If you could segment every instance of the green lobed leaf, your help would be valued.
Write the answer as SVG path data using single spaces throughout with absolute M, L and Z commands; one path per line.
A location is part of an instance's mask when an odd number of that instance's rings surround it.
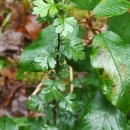
M 63 18 L 65 17 L 59 17 L 61 18 L 57 18 L 54 20 L 54 24 L 53 24 L 56 28 L 56 33 L 61 33 L 61 36 L 62 34 L 65 38 L 68 34 L 69 33 L 73 33 L 74 29 L 74 25 L 78 24 L 77 23 L 76 19 L 73 17 Z
M 72 59 L 75 61 L 81 60 L 85 59 L 84 46 L 83 48 L 82 42 L 82 38 L 77 35 L 79 35 L 79 31 L 80 29 L 78 25 L 77 24 L 74 28 L 74 30 L 73 34 L 70 35 L 69 38 L 64 40 L 62 44 L 60 50 L 61 48 L 60 52 L 61 50 L 62 54 L 66 56 L 69 60 Z
M 72 66 L 75 71 L 80 72 L 87 71 L 85 72 L 91 71 L 90 55 L 91 49 L 92 48 L 87 48 L 87 46 L 84 50 L 85 54 L 85 59 L 83 60 L 79 60 L 76 62 L 73 60 L 68 60 L 67 58 L 67 63 L 71 66 Z
M 44 110 L 44 104 L 46 104 L 46 102 L 44 98 L 44 97 L 45 96 L 40 93 L 36 95 L 32 95 L 28 101 L 27 99 L 26 106 L 27 108 L 33 111 L 43 112 Z
M 33 6 L 34 5 L 32 14 L 39 15 L 41 16 L 39 17 L 43 17 L 42 18 L 47 16 L 49 14 L 51 16 L 53 16 L 58 13 L 57 7 L 56 6 L 53 0 L 46 0 L 47 3 L 46 3 L 42 0 L 34 0 L 33 2 Z
M 0 118 L 0 130 L 18 130 L 18 129 L 17 125 L 13 122 L 13 119 L 12 121 L 9 117 L 5 116 L 2 116 L 4 117 Z
M 43 17 L 47 16 L 50 6 L 50 5 L 44 2 L 42 1 L 44 0 L 36 0 L 32 2 L 34 3 L 32 4 L 36 7 L 33 8 L 33 10 L 32 14 L 41 15 L 39 16 Z
M 130 2 L 129 2 L 126 0 L 104 0 L 102 1 L 94 8 L 93 13 L 95 16 L 102 16 L 100 17 L 109 16 L 115 16 L 120 15 L 124 13 L 128 10 L 129 7 L 130 9 Z
M 63 99 L 62 100 L 59 105 L 61 105 L 59 106 L 67 111 L 74 112 L 76 109 L 77 105 L 75 101 L 74 101 L 76 97 L 76 95 L 71 93 L 69 94 Z
M 108 18 L 108 30 L 112 31 L 120 36 L 123 40 L 127 42 L 127 43 L 130 42 L 130 13 L 126 13 L 124 14 L 119 16 Z M 118 25 L 117 23 L 118 21 Z
M 57 46 L 57 42 L 58 36 L 55 32 L 55 27 L 54 27 L 51 25 L 47 27 L 40 32 L 37 38 L 34 42 L 24 49 L 20 57 L 20 61 L 19 63 L 21 68 L 26 71 L 42 71 L 48 69 L 48 67 L 53 68 L 54 68 L 56 63 L 55 59 L 56 55 L 55 49 Z
M 101 1 L 99 0 L 71 0 L 72 4 L 76 7 L 84 10 L 93 10 L 93 8 Z
M 64 91 L 65 89 L 65 85 L 61 83 L 59 79 L 54 80 L 48 79 L 46 81 L 45 80 L 43 84 L 46 86 L 46 87 L 42 89 L 41 93 L 44 95 L 47 102 L 53 101 L 54 99 L 59 100 L 57 99 L 62 99 L 62 95 L 61 95 L 60 91 Z
M 125 115 L 119 110 L 117 109 L 112 105 L 108 101 L 101 93 L 101 92 L 98 91 L 95 95 L 93 99 L 90 102 L 88 106 L 88 103 L 85 107 L 85 110 L 79 121 L 78 120 L 77 130 L 127 130 L 126 119 Z
M 99 76 L 99 78 L 102 84 L 102 91 L 112 104 L 119 108 L 124 112 L 129 112 L 130 110 L 130 86 L 129 88 L 130 82 L 130 45 L 125 43 L 124 42 L 118 35 L 110 31 L 105 31 L 95 36 L 93 43 L 93 49 L 94 53 L 91 57 L 92 65 L 95 69 L 97 72 Z

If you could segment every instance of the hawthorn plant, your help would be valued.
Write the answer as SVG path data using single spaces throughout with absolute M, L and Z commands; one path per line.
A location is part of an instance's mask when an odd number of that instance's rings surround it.
M 43 113 L 43 117 L 40 118 L 38 130 L 76 130 L 129 130 L 130 128 L 129 124 L 130 102 L 130 12 L 129 14 L 130 2 L 127 0 L 43 0 L 33 0 L 33 14 L 38 16 L 37 20 L 40 24 L 45 20 L 49 25 L 41 31 L 34 42 L 24 49 L 20 57 L 20 68 L 24 71 L 40 71 L 44 73 L 49 73 L 49 79 L 42 81 L 43 85 L 42 89 L 30 97 L 26 104 L 27 108 L 35 112 Z M 72 16 L 68 16 L 67 11 L 67 6 L 70 5 L 80 9 L 86 11 L 87 17 L 82 21 L 78 21 Z M 107 19 L 107 28 L 104 32 L 93 26 L 93 18 L 104 17 Z M 82 24 L 89 27 L 93 34 L 93 38 L 89 40 L 89 46 L 84 46 L 82 42 L 83 40 L 84 32 L 80 25 Z M 71 83 L 69 77 L 69 66 L 72 66 L 73 69 L 78 72 L 87 72 L 87 75 L 82 78 L 75 78 Z M 70 91 L 69 84 L 73 84 L 74 88 Z M 40 122 L 40 121 L 42 121 L 42 126 Z
M 61 0 L 33 0 L 33 14 L 38 16 L 38 22 L 42 23 L 44 21 L 48 22 L 48 26 L 41 31 L 35 41 L 26 48 L 23 51 L 20 58 L 20 65 L 24 71 L 42 71 L 44 72 L 51 71 L 49 78 L 43 82 L 44 88 L 37 93 L 37 94 L 30 97 L 26 104 L 27 108 L 33 111 L 42 112 L 45 114 L 44 121 L 44 128 L 66 129 L 69 122 L 65 123 L 65 116 L 70 116 L 68 119 L 73 117 L 72 123 L 70 129 L 74 129 L 76 128 L 79 130 L 83 129 L 92 130 L 96 129 L 115 130 L 121 129 L 126 130 L 127 128 L 127 124 L 125 116 L 129 113 L 130 109 L 130 60 L 129 56 L 130 48 L 129 41 L 130 43 L 130 14 L 126 12 L 130 6 L 130 3 L 126 0 L 106 0 L 102 1 L 98 0 L 85 0 L 79 1 L 75 0 L 71 0 L 72 5 L 76 7 L 89 12 L 89 18 L 86 18 L 86 21 L 81 24 L 87 24 L 94 34 L 93 42 L 91 39 L 92 44 L 91 51 L 83 46 L 82 41 L 83 35 L 83 31 L 74 17 L 67 17 L 66 9 L 69 1 Z M 91 87 L 92 83 L 91 82 L 84 94 L 89 95 L 91 90 L 90 101 L 81 99 L 75 95 L 79 95 L 77 91 L 69 92 L 65 81 L 68 80 L 68 64 L 72 66 L 75 64 L 80 67 L 86 67 L 79 64 L 84 61 L 89 64 L 88 68 L 91 74 L 87 80 L 94 82 L 94 78 L 97 78 L 98 85 L 93 83 L 93 91 Z M 95 17 L 108 17 L 108 29 L 102 32 L 94 28 L 92 21 L 91 13 Z M 88 54 L 84 53 L 89 50 Z M 88 63 L 90 59 L 91 64 Z M 82 91 L 82 89 L 78 91 Z M 80 96 L 82 96 L 81 92 Z

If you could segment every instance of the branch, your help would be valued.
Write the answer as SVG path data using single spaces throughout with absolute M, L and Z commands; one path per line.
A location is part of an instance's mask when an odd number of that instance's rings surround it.
M 87 24 L 93 33 L 95 35 L 101 32 L 100 30 L 96 29 L 93 25 L 92 21 L 93 15 L 92 17 L 89 10 L 88 12 L 88 17 L 84 18 L 87 20 L 84 22 L 79 22 L 79 24 Z
M 70 82 L 74 81 L 73 80 L 73 69 L 70 65 L 69 69 L 70 71 Z M 72 93 L 74 89 L 74 86 L 71 82 L 70 89 L 71 94 Z
M 32 94 L 33 95 L 35 95 L 40 91 L 43 84 L 43 80 L 42 82 L 40 82 Z

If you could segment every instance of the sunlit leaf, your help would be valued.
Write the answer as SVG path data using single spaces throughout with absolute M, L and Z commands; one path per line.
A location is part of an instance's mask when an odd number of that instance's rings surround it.
M 97 16 L 102 16 L 100 17 L 105 16 L 115 16 L 120 15 L 124 13 L 128 10 L 129 7 L 130 9 L 130 3 L 126 0 L 105 0 L 101 1 L 95 8 L 94 7 L 93 14 Z

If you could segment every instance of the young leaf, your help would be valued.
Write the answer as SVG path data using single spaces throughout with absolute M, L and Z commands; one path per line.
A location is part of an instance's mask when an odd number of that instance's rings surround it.
M 120 15 L 124 13 L 128 10 L 129 7 L 130 9 L 130 3 L 126 0 L 104 0 L 102 1 L 94 8 L 93 13 L 95 16 L 102 16 L 100 17 L 105 16 L 115 16 Z
M 18 126 L 12 121 L 14 120 L 12 120 L 8 117 L 6 116 L 2 116 L 4 117 L 0 118 L 0 130 L 18 130 Z
M 78 120 L 77 130 L 127 130 L 126 119 L 126 118 L 122 112 L 114 107 L 114 106 L 110 104 L 106 98 L 98 91 L 95 96 L 92 100 L 89 105 L 87 104 L 84 112 L 79 121 Z
M 76 61 L 85 59 L 85 54 L 83 50 L 84 50 L 84 48 L 82 44 L 80 43 L 82 43 L 82 39 L 79 37 L 78 36 L 79 31 L 79 27 L 77 24 L 74 28 L 74 30 L 73 34 L 70 35 L 69 39 L 65 40 L 61 46 L 61 51 L 63 54 L 64 55 L 70 60 L 70 59 L 74 59 L 72 60 Z
M 51 16 L 54 16 L 58 11 L 55 4 L 53 0 L 46 0 L 47 3 L 43 2 L 43 0 L 34 0 L 33 4 L 35 7 L 34 6 L 32 14 L 40 15 L 41 18 L 42 16 L 42 18 L 47 16 L 49 12 L 50 17 Z
M 84 10 L 93 10 L 94 7 L 98 4 L 100 0 L 86 0 L 88 1 L 84 0 L 71 0 L 72 4 L 76 7 Z
M 40 17 L 44 17 L 47 16 L 50 6 L 50 5 L 44 2 L 42 1 L 44 0 L 35 0 L 34 2 L 33 0 L 33 5 L 37 7 L 32 8 L 34 9 L 33 10 L 32 14 L 40 15 Z
M 93 50 L 96 52 L 91 56 L 92 60 L 92 64 L 94 68 L 96 68 L 99 75 L 99 78 L 102 83 L 102 90 L 105 95 L 111 102 L 111 103 L 119 108 L 124 112 L 129 112 L 130 110 L 130 104 L 129 106 L 130 100 L 130 86 L 129 88 L 130 80 L 130 45 L 125 43 L 124 42 L 119 36 L 114 33 L 109 31 L 105 31 L 95 36 L 93 43 Z
M 119 16 L 108 18 L 108 30 L 112 31 L 119 35 L 122 39 L 128 43 L 129 41 L 130 43 L 130 13 L 126 13 L 124 14 Z M 118 20 L 118 25 L 117 23 Z
M 48 69 L 49 65 L 52 68 L 54 68 L 56 63 L 55 60 L 56 54 L 54 53 L 55 51 L 56 46 L 57 48 L 57 42 L 58 36 L 56 32 L 55 34 L 55 27 L 54 27 L 50 25 L 51 26 L 49 26 L 41 31 L 38 36 L 36 40 L 31 44 L 27 47 L 25 48 L 20 57 L 20 65 L 23 70 L 30 71 L 42 71 Z
M 54 24 L 53 24 L 56 28 L 56 33 L 61 33 L 65 38 L 68 34 L 69 33 L 73 33 L 74 27 L 75 24 L 76 26 L 77 22 L 74 18 L 74 17 L 65 18 L 63 17 L 59 17 L 61 18 L 57 18 L 54 20 Z

